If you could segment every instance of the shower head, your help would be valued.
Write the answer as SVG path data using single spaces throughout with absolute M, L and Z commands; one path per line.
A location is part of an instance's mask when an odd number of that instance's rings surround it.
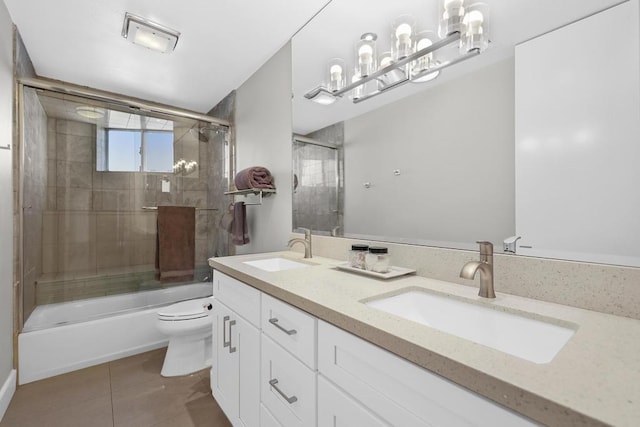
M 205 127 L 202 127 L 198 125 L 194 125 L 189 131 L 192 135 L 198 138 L 199 142 L 203 142 L 208 143 L 209 141 L 209 128 Z

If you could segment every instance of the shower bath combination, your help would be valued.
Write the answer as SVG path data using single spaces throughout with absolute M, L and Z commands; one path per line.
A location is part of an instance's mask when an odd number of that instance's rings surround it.
M 85 345 L 73 339 L 91 335 L 64 332 L 63 328 L 98 321 L 102 324 L 113 318 L 114 331 L 99 330 L 106 336 L 119 334 L 116 319 L 183 300 L 206 297 L 212 293 L 210 282 L 203 286 L 198 279 L 211 276 L 206 260 L 215 254 L 228 253 L 228 246 L 217 229 L 216 211 L 226 207 L 224 197 L 229 155 L 228 123 L 212 117 L 191 115 L 172 109 L 150 113 L 160 108 L 129 108 L 122 100 L 80 96 L 87 88 L 58 90 L 53 83 L 30 79 L 19 84 L 19 112 L 21 117 L 19 179 L 16 183 L 21 205 L 19 237 L 21 246 L 18 296 L 19 342 L 32 344 L 20 346 L 21 368 L 26 369 L 31 349 L 40 354 L 56 333 L 57 346 L 82 349 Z M 157 227 L 155 206 L 195 206 L 195 250 L 194 280 L 171 284 L 161 283 L 156 277 Z M 147 320 L 155 332 L 137 336 L 142 345 L 157 345 L 156 314 Z M 65 355 L 44 370 L 54 374 L 67 370 Z M 134 349 L 100 349 L 114 359 Z M 69 308 L 88 304 L 100 308 L 97 312 L 75 312 Z M 74 363 L 75 368 L 96 358 L 87 354 Z M 157 291 L 165 294 L 158 303 L 151 295 Z M 118 295 L 118 305 L 109 301 Z M 162 191 L 166 180 L 170 191 Z M 54 311 L 64 315 L 50 317 Z M 172 288 L 185 290 L 173 293 Z

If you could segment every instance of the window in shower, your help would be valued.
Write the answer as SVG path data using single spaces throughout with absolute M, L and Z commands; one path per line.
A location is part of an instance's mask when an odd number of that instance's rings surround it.
M 105 171 L 132 172 L 173 172 L 174 137 L 172 131 L 155 131 L 120 129 L 106 129 L 106 157 L 107 161 Z

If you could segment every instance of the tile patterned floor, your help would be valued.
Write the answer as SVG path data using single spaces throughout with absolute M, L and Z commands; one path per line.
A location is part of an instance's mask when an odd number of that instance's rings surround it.
M 160 374 L 166 348 L 153 351 L 35 382 L 19 386 L 5 415 L 0 423 L 0 427 L 135 427 L 227 427 L 231 425 L 211 395 L 208 369 L 185 377 L 163 378 Z

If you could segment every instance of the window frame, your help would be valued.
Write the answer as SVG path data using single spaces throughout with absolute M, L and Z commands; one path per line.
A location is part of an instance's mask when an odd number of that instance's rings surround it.
M 146 134 L 150 132 L 157 133 L 165 133 L 175 135 L 173 130 L 138 129 L 132 129 L 112 127 L 104 127 L 105 135 L 105 158 L 106 168 L 103 172 L 125 172 L 132 173 L 130 172 L 151 173 L 166 173 L 173 172 L 172 168 L 166 171 L 145 171 L 145 152 L 147 143 L 146 140 Z M 139 153 L 140 157 L 140 162 L 138 170 L 115 171 L 110 169 L 109 158 L 109 153 L 111 145 L 110 142 L 110 132 L 112 131 L 127 132 L 140 134 L 140 149 Z M 173 149 L 172 152 L 171 164 L 175 163 L 175 152 Z

